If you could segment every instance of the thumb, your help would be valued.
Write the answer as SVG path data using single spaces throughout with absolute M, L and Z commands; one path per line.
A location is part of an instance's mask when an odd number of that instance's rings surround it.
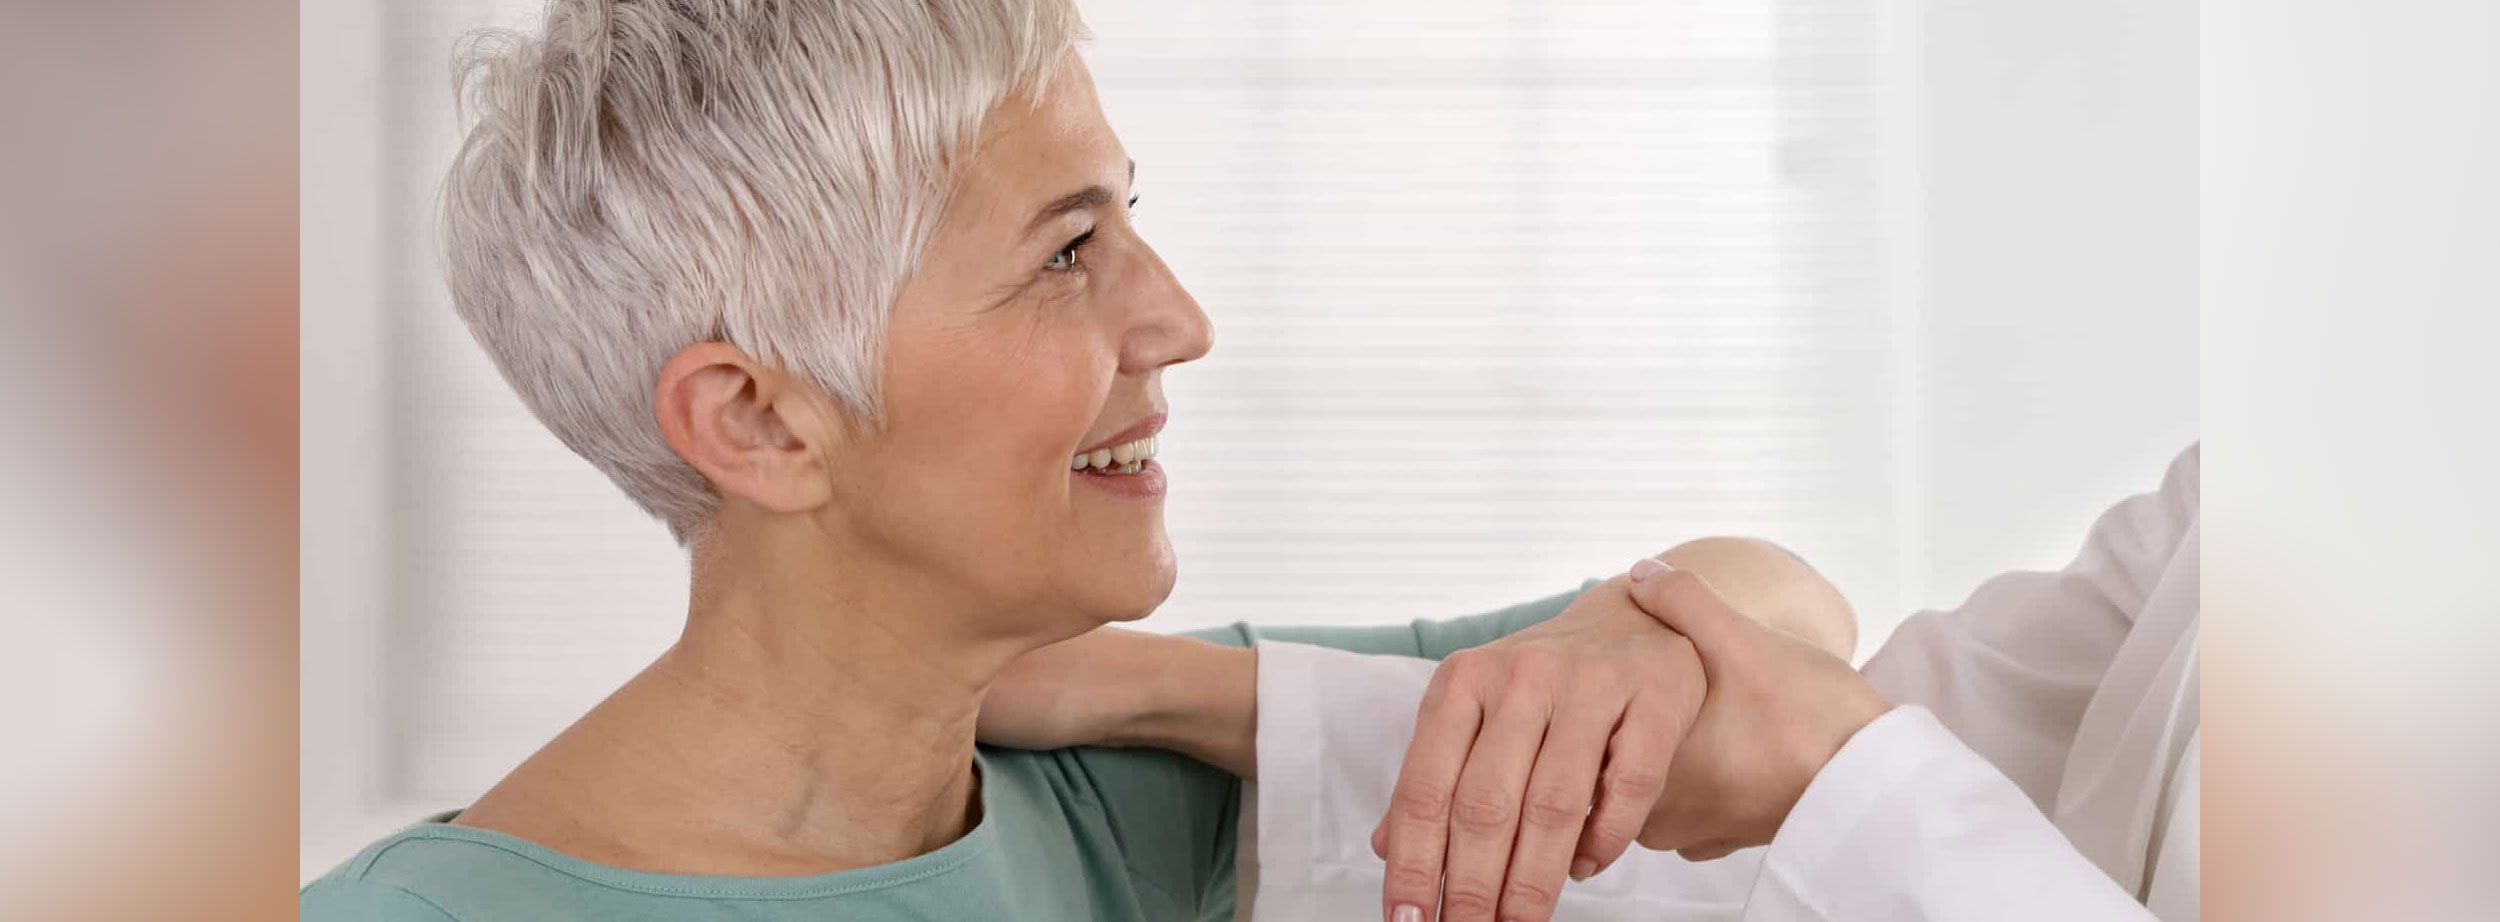
M 1652 558 L 1642 558 L 1630 569 L 1629 594 L 1637 606 L 1660 623 L 1693 641 L 1697 647 L 1709 647 L 1731 627 L 1732 620 L 1742 618 L 1697 574 L 1676 568 Z

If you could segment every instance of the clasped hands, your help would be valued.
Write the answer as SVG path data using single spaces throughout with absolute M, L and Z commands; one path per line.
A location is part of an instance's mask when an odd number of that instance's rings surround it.
M 1855 634 L 1844 602 L 1809 568 L 1760 541 L 1707 539 L 1677 547 L 1589 590 L 1546 623 L 1445 658 L 1429 684 L 1387 813 L 1375 829 L 1371 846 L 1387 862 L 1382 907 L 1388 922 L 1541 922 L 1550 919 L 1567 880 L 1586 879 L 1615 862 L 1632 843 L 1701 861 L 1770 841 L 1817 772 L 1849 738 L 1890 707 L 1842 657 Z M 1171 748 L 1249 778 L 1255 774 L 1255 664 L 1250 652 L 1181 639 L 1107 629 L 1027 655 L 995 684 L 981 714 L 982 737 L 995 744 L 1035 748 L 1083 743 Z

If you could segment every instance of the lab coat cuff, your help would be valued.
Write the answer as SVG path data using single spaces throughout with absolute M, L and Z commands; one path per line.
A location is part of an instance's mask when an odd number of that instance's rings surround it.
M 1323 827 L 1317 815 L 1321 750 L 1316 738 L 1324 732 L 1315 693 L 1317 660 L 1325 653 L 1315 648 L 1289 643 L 1261 642 L 1256 646 L 1257 700 L 1255 720 L 1257 769 L 1267 791 L 1286 795 L 1262 797 L 1257 807 L 1257 826 L 1270 833 L 1257 838 L 1258 861 L 1267 868 L 1307 868 L 1314 859 L 1309 838 L 1298 833 Z
M 1785 891 L 1798 882 L 1809 882 L 1856 873 L 1849 869 L 1864 864 L 1845 853 L 1861 827 L 1877 818 L 1888 799 L 1915 787 L 1932 764 L 1963 746 L 1928 710 L 1914 706 L 1900 706 L 1883 714 L 1854 734 L 1814 777 L 1770 843 L 1753 901 L 1770 903 L 1813 902 L 1804 894 Z

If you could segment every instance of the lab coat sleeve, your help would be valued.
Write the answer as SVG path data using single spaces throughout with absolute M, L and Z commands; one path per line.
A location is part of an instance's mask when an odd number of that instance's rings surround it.
M 1891 703 L 1921 706 L 2017 785 L 2039 808 L 2048 809 L 2086 709 L 2154 587 L 2198 518 L 2198 448 L 2190 447 L 2173 463 L 2160 490 L 2128 498 L 2101 516 L 2072 564 L 2057 572 L 2012 572 L 1984 582 L 1957 610 L 1921 613 L 1906 620 L 1862 670 L 1867 679 Z
M 1769 846 L 1743 916 L 1749 922 L 1880 922 L 1919 920 L 2152 920 L 2156 918 L 2079 852 L 2017 787 L 1921 708 L 1900 706 L 1859 731 L 1817 775 Z

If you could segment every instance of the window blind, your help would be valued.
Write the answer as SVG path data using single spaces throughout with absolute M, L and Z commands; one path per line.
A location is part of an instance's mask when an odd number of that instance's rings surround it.
M 1182 562 L 1177 591 L 1146 628 L 1181 630 L 1230 622 L 1362 624 L 1460 615 L 1570 588 L 1691 536 L 1732 531 L 1778 537 L 1847 587 L 1862 610 L 1890 610 L 1897 593 L 1894 368 L 1875 237 L 1875 37 L 1862 5 L 1801 0 L 1447 0 L 1363 3 L 1086 0 L 1090 65 L 1110 120 L 1139 164 L 1140 225 L 1215 321 L 1215 351 L 1165 374 L 1172 413 L 1161 456 L 1173 476 L 1167 519 Z M 473 795 L 665 646 L 683 618 L 685 563 L 665 534 L 530 419 L 451 316 L 430 262 L 431 194 L 455 140 L 440 68 L 452 35 L 487 21 L 528 24 L 537 6 L 521 0 L 465 0 L 404 14 L 409 136 L 393 168 L 408 180 L 397 368 L 399 469 L 392 736 L 399 788 L 416 797 Z

